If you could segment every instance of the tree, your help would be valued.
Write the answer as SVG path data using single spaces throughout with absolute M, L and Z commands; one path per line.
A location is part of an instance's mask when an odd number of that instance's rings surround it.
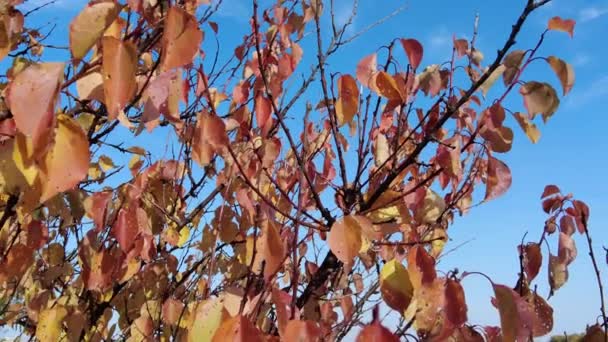
M 577 231 L 586 237 L 593 265 L 598 270 L 587 225 L 589 207 L 551 184 L 545 188 L 541 201 L 548 218 L 539 240 L 519 245 L 521 271 L 514 287 L 491 282 L 501 327 L 480 327 L 469 324 L 462 278 L 482 274 L 452 270 L 439 274 L 435 266 L 446 245 L 450 223 L 476 205 L 505 194 L 511 183 L 511 172 L 500 156 L 511 149 L 515 121 L 534 144 L 539 140 L 538 117 L 547 123 L 574 84 L 574 70 L 557 56 L 539 56 L 545 34 L 573 34 L 575 21 L 553 17 L 533 48 L 515 46 L 527 18 L 551 0 L 522 1 L 522 9 L 496 56 L 486 56 L 476 48 L 477 23 L 471 40 L 454 38 L 451 60 L 427 65 L 422 44 L 413 37 L 387 38 L 387 45 L 361 53 L 356 70 L 334 70 L 326 61 L 361 33 L 347 34 L 348 24 L 336 24 L 332 1 L 280 1 L 262 8 L 256 0 L 250 2 L 250 32 L 234 45 L 217 37 L 223 28 L 212 20 L 222 3 L 199 0 L 93 0 L 69 24 L 70 61 L 45 61 L 46 35 L 27 26 L 36 11 L 20 12 L 21 0 L 0 1 L 0 58 L 13 60 L 4 77 L 1 111 L 0 185 L 3 210 L 0 219 L 0 322 L 43 341 L 124 339 L 131 340 L 340 340 L 356 327 L 358 340 L 392 341 L 405 336 L 436 340 L 525 340 L 552 332 L 553 310 L 532 285 L 542 265 L 541 243 L 557 234 L 559 254 L 547 256 L 552 296 L 568 279 L 568 266 L 578 254 L 572 237 Z M 528 65 L 545 62 L 560 80 L 559 92 L 550 83 L 524 79 Z M 160 130 L 171 133 L 164 147 L 129 145 L 132 137 Z M 602 321 L 586 331 L 590 338 L 605 339 L 607 323 L 600 276 L 598 271 Z M 390 307 L 402 316 L 399 326 L 388 326 L 378 317 L 378 305 Z M 213 40 L 233 53 L 223 61 L 217 49 L 203 49 L 203 42 Z M 522 108 L 504 108 L 506 96 L 522 96 Z

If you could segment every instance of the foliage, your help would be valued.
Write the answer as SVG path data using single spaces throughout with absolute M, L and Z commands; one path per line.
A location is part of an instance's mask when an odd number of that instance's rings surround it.
M 587 225 L 589 207 L 551 184 L 542 193 L 542 207 L 549 217 L 538 240 L 519 245 L 520 273 L 515 287 L 491 282 L 501 327 L 481 327 L 469 322 L 462 279 L 480 273 L 436 270 L 437 259 L 443 257 L 451 223 L 473 207 L 503 195 L 511 187 L 511 173 L 502 155 L 512 148 L 515 122 L 533 143 L 540 141 L 540 123 L 547 124 L 575 82 L 572 66 L 557 56 L 539 57 L 544 36 L 562 31 L 573 37 L 575 22 L 553 17 L 535 46 L 513 48 L 526 19 L 550 0 L 528 0 L 495 58 L 489 60 L 476 48 L 477 24 L 471 40 L 454 38 L 451 60 L 430 65 L 421 42 L 411 36 L 387 41 L 387 46 L 362 52 L 356 70 L 333 72 L 327 60 L 364 31 L 351 36 L 333 20 L 333 3 L 318 0 L 280 1 L 261 9 L 256 0 L 251 1 L 250 32 L 233 45 L 221 37 L 222 27 L 212 20 L 221 3 L 202 0 L 91 0 L 69 24 L 69 61 L 47 62 L 45 36 L 26 24 L 35 11 L 23 13 L 20 0 L 2 0 L 0 6 L 0 58 L 10 65 L 3 78 L 0 120 L 0 323 L 44 341 L 125 339 L 130 340 L 338 340 L 358 326 L 358 341 L 395 341 L 404 336 L 438 341 L 525 340 L 552 332 L 554 311 L 533 285 L 543 263 L 549 268 L 550 297 L 569 280 L 568 266 L 577 256 L 575 233 L 585 235 L 597 271 Z M 130 146 L 131 137 L 160 131 L 171 133 L 164 158 L 155 157 L 157 146 Z M 560 89 L 543 80 L 525 80 L 526 69 L 536 63 L 545 64 L 547 74 L 556 74 Z M 402 315 L 399 327 L 384 326 L 377 313 L 381 303 Z M 554 235 L 558 242 L 558 253 L 542 252 L 542 244 Z M 207 46 L 212 41 L 234 53 L 222 62 L 219 51 Z M 508 95 L 522 98 L 518 109 L 503 106 Z M 600 324 L 586 332 L 596 338 L 606 338 Z M 604 329 L 607 315 L 601 306 Z

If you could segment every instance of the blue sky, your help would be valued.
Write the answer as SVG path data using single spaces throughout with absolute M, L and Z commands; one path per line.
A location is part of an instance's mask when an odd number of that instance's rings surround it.
M 608 90 L 608 68 L 604 65 L 608 47 L 603 41 L 608 33 L 608 1 L 586 0 L 556 0 L 532 15 L 524 26 L 516 46 L 525 49 L 532 47 L 546 26 L 548 18 L 556 15 L 577 20 L 574 39 L 561 32 L 550 33 L 540 51 L 539 56 L 556 55 L 573 64 L 576 74 L 576 85 L 547 125 L 540 125 L 542 135 L 539 144 L 532 145 L 512 119 L 509 123 L 516 133 L 512 151 L 500 158 L 506 161 L 513 173 L 513 184 L 508 193 L 496 200 L 473 209 L 465 216 L 457 219 L 449 231 L 451 239 L 448 248 L 470 241 L 442 260 L 438 268 L 444 271 L 457 267 L 462 271 L 478 271 L 486 273 L 498 283 L 514 285 L 519 268 L 516 247 L 525 232 L 535 241 L 539 237 L 546 217 L 540 206 L 539 196 L 545 184 L 557 184 L 565 191 L 586 202 L 591 208 L 590 226 L 604 279 L 608 283 L 608 273 L 601 245 L 608 245 L 608 184 L 603 177 L 608 166 L 604 131 L 608 124 L 606 109 Z M 470 0 L 458 2 L 429 0 L 425 1 L 404 1 L 385 0 L 380 7 L 376 1 L 361 1 L 356 19 L 349 33 L 354 33 L 404 4 L 408 7 L 397 16 L 366 33 L 329 61 L 330 70 L 353 73 L 358 60 L 394 38 L 415 38 L 421 41 L 425 49 L 422 65 L 445 62 L 451 53 L 452 34 L 470 39 L 475 12 L 480 14 L 478 46 L 488 59 L 494 59 L 496 49 L 501 47 L 522 7 L 525 0 L 493 1 Z M 586 324 L 594 322 L 599 313 L 599 304 L 593 271 L 587 254 L 585 240 L 577 236 L 578 258 L 570 267 L 570 281 L 549 301 L 556 311 L 554 333 L 583 331 Z M 470 322 L 482 324 L 498 324 L 498 312 L 490 305 L 491 287 L 482 277 L 470 277 L 465 280 Z M 67 45 L 67 27 L 71 19 L 84 5 L 84 0 L 60 0 L 35 15 L 35 25 L 42 25 L 48 22 L 57 24 L 52 41 L 59 45 Z M 251 14 L 246 0 L 226 0 L 216 20 L 220 23 L 220 40 L 230 42 L 240 38 L 247 29 L 247 17 Z M 558 82 L 546 64 L 540 62 L 527 73 L 527 80 L 546 80 L 558 87 Z M 161 146 L 168 140 L 166 132 L 161 131 L 150 135 L 144 134 L 131 142 L 147 145 L 153 142 Z M 336 0 L 336 12 L 339 20 L 344 20 L 350 13 L 352 1 Z M 541 295 L 548 294 L 546 263 L 537 281 Z M 523 110 L 521 98 L 515 91 L 505 105 L 516 110 Z M 65 60 L 65 54 L 48 50 L 44 60 Z M 23 8 L 31 8 L 45 0 L 31 0 Z M 556 238 L 551 238 L 551 249 L 556 252 Z M 209 33 L 204 44 L 214 44 Z M 160 146 L 155 152 L 160 157 L 165 151 Z M 5 70 L 6 62 L 0 65 Z

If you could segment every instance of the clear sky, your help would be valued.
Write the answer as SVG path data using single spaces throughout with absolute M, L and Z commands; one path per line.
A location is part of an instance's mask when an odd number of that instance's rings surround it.
M 516 46 L 525 49 L 532 47 L 544 29 L 549 18 L 556 15 L 577 20 L 574 39 L 561 32 L 550 33 L 538 55 L 545 56 L 554 54 L 571 63 L 576 71 L 576 82 L 572 91 L 563 101 L 558 111 L 547 124 L 540 127 L 542 135 L 538 144 L 532 145 L 512 119 L 509 123 L 515 133 L 512 151 L 500 158 L 506 161 L 512 171 L 513 183 L 508 193 L 496 200 L 472 209 L 466 216 L 458 218 L 449 231 L 451 240 L 446 249 L 470 241 L 440 261 L 438 269 L 445 271 L 458 267 L 461 271 L 478 271 L 486 273 L 498 283 L 514 286 L 519 268 L 516 247 L 525 232 L 535 241 L 540 236 L 546 216 L 540 206 L 540 195 L 545 184 L 557 184 L 565 191 L 586 202 L 591 208 L 590 227 L 604 280 L 608 284 L 608 271 L 601 245 L 608 245 L 608 186 L 603 176 L 608 167 L 604 131 L 608 124 L 606 109 L 608 93 L 608 69 L 604 63 L 608 52 L 608 46 L 605 42 L 608 31 L 608 1 L 590 0 L 556 0 L 532 15 L 524 26 Z M 423 43 L 425 50 L 422 66 L 444 62 L 450 54 L 453 33 L 459 38 L 470 38 L 475 14 L 480 16 L 478 46 L 488 59 L 494 59 L 496 49 L 501 48 L 524 4 L 524 0 L 487 1 L 481 0 L 445 1 L 431 0 L 394 1 L 362 1 L 351 32 L 356 32 L 405 3 L 408 7 L 394 18 L 366 33 L 329 61 L 332 71 L 353 73 L 358 60 L 395 38 L 416 38 Z M 577 236 L 578 257 L 570 267 L 570 281 L 549 301 L 556 311 L 554 335 L 566 331 L 573 333 L 583 331 L 586 324 L 594 323 L 599 313 L 598 291 L 583 236 Z M 491 287 L 483 278 L 471 276 L 464 281 L 471 323 L 498 325 L 498 312 L 490 305 Z M 35 15 L 35 25 L 56 24 L 53 43 L 67 46 L 67 28 L 71 19 L 85 4 L 85 0 L 59 0 Z M 250 9 L 247 0 L 226 0 L 217 20 L 220 25 L 220 41 L 235 42 L 246 30 Z M 558 81 L 545 63 L 539 62 L 527 75 L 527 80 L 537 79 L 550 81 L 559 89 Z M 344 20 L 350 12 L 352 1 L 337 0 L 336 5 L 339 20 Z M 546 263 L 544 259 L 543 270 L 537 279 L 540 294 L 548 294 Z M 523 110 L 521 97 L 514 92 L 505 106 Z M 158 155 L 162 155 L 163 143 L 144 133 L 140 138 L 143 144 L 155 142 L 159 146 Z M 45 60 L 66 60 L 66 55 L 59 51 L 49 51 L 45 55 Z M 46 0 L 31 0 L 23 7 L 26 11 Z M 552 251 L 557 249 L 556 236 L 550 238 Z M 166 139 L 166 133 L 155 133 L 156 138 Z M 209 35 L 203 45 L 214 42 Z M 6 62 L 0 65 L 5 70 Z

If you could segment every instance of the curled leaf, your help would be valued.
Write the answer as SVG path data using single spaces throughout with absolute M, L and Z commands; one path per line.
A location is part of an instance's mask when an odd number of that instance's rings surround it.
M 541 113 L 545 123 L 554 114 L 558 107 L 560 102 L 555 90 L 550 84 L 532 81 L 524 84 L 520 89 L 520 94 L 523 96 L 524 104 L 528 111 L 529 115 L 533 118 L 537 114 Z
M 571 19 L 563 19 L 559 16 L 555 16 L 550 19 L 548 23 L 548 29 L 550 30 L 554 30 L 558 31 L 567 32 L 570 36 L 572 39 L 574 31 L 575 21 Z
M 420 42 L 415 39 L 401 39 L 400 41 L 407 55 L 413 70 L 417 69 L 420 64 L 421 60 L 423 56 L 423 47 Z
M 511 173 L 507 165 L 503 162 L 493 157 L 488 157 L 487 170 L 486 191 L 485 200 L 487 201 L 498 197 L 505 193 L 510 187 L 512 182 L 512 178 Z
M 574 84 L 575 76 L 574 71 L 571 65 L 560 59 L 554 56 L 550 56 L 546 59 L 549 64 L 559 79 L 562 86 L 563 91 L 563 95 L 566 95 L 572 88 Z

